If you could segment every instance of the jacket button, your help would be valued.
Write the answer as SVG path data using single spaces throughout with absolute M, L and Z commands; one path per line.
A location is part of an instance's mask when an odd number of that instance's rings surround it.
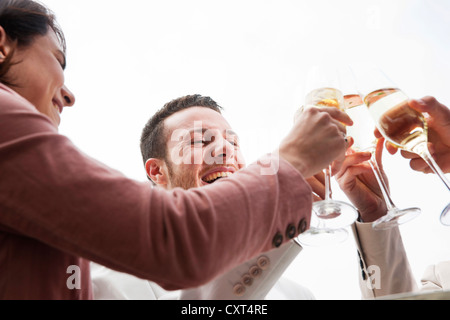
M 269 266 L 270 264 L 270 260 L 269 258 L 265 256 L 262 256 L 257 259 L 257 264 L 262 270 L 266 270 Z
M 301 219 L 299 223 L 298 228 L 299 233 L 304 233 L 302 232 L 306 231 L 307 226 L 307 222 L 304 218 L 302 219 Z
M 294 238 L 296 234 L 296 230 L 295 225 L 291 224 L 289 224 L 286 230 L 286 236 L 289 240 L 290 239 Z
M 279 231 L 273 238 L 272 243 L 274 247 L 278 247 L 282 244 L 283 240 L 283 236 L 282 235 Z
M 251 267 L 250 266 L 249 273 L 253 278 L 258 278 L 262 273 L 262 269 L 260 268 L 256 265 L 255 265 Z
M 238 284 L 235 284 L 233 288 L 233 292 L 236 296 L 240 296 L 244 295 L 244 294 L 246 290 L 245 286 L 241 283 L 236 283 Z
M 253 277 L 249 275 L 251 274 L 246 273 L 248 274 L 243 275 L 241 280 L 242 282 L 245 286 L 251 286 L 253 282 Z

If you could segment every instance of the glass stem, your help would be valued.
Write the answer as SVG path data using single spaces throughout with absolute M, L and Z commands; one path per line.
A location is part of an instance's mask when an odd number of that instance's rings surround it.
M 325 200 L 330 200 L 332 199 L 331 182 L 331 165 L 326 169 L 324 169 L 325 188 Z
M 441 169 L 435 161 L 431 154 L 430 153 L 426 142 L 423 142 L 414 147 L 413 152 L 419 154 L 422 158 L 433 171 L 435 174 L 439 176 L 439 177 L 446 186 L 449 191 L 450 191 L 450 183 Z
M 376 150 L 372 150 L 372 155 L 370 161 L 369 159 L 369 163 L 372 169 L 380 187 L 384 199 L 387 207 L 387 211 L 389 212 L 390 211 L 396 207 L 393 202 L 389 194 L 388 188 L 384 180 L 376 160 L 375 151 Z

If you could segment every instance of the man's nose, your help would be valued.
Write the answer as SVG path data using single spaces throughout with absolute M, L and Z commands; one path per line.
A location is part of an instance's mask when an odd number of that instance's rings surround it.
M 222 160 L 221 164 L 227 163 L 228 160 L 233 158 L 235 153 L 234 150 L 234 146 L 228 140 L 223 138 L 224 137 L 218 137 L 220 138 L 215 137 L 214 146 L 213 144 L 213 149 L 211 152 L 211 156 L 216 160 Z

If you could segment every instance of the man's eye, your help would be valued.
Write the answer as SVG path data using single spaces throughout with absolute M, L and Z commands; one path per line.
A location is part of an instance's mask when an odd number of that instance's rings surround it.
M 237 147 L 238 149 L 239 145 L 239 141 L 235 140 L 228 140 L 229 143 L 235 147 Z
M 192 140 L 191 143 L 191 145 L 200 145 L 204 144 L 204 140 Z

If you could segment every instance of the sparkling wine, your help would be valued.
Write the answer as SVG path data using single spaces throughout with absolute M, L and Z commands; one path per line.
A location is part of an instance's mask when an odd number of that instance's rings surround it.
M 421 113 L 409 107 L 408 98 L 403 92 L 396 88 L 387 88 L 374 91 L 366 96 L 364 100 L 373 118 L 376 122 L 378 128 L 389 141 L 395 145 L 405 150 L 414 151 L 415 146 L 427 141 L 427 128 L 425 120 Z
M 365 106 L 363 101 L 359 94 L 349 94 L 344 96 L 344 101 L 345 109 L 348 110 L 363 105 Z
M 320 88 L 312 91 L 306 96 L 305 104 L 307 105 L 322 106 L 326 106 L 335 107 L 339 109 L 343 109 L 344 101 L 342 93 L 338 90 L 333 88 Z
M 358 151 L 369 151 L 374 148 L 376 139 L 374 135 L 375 125 L 368 110 L 361 97 L 357 94 L 350 94 L 344 96 L 345 111 L 350 117 L 353 121 L 353 125 L 346 128 L 347 130 L 347 135 L 352 137 L 354 141 L 352 148 Z

